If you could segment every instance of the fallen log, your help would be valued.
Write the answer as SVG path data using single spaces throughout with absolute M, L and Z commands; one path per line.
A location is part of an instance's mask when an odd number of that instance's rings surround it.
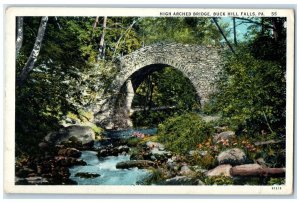
M 264 168 L 260 166 L 257 164 L 245 164 L 247 165 L 243 165 L 232 167 L 230 170 L 230 175 L 233 176 L 248 176 L 255 177 L 259 176 L 270 177 L 285 177 L 285 168 Z

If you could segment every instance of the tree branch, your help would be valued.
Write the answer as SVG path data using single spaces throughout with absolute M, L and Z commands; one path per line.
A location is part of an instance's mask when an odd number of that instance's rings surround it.
M 57 25 L 60 31 L 62 28 L 59 23 L 58 19 L 55 15 L 55 20 Z
M 273 132 L 273 131 L 269 123 L 265 113 L 266 112 L 262 111 L 263 113 L 264 118 L 268 127 L 271 132 L 272 134 Z
M 114 50 L 113 57 L 112 56 L 113 60 L 116 53 L 116 51 L 118 47 L 120 42 L 123 37 L 133 26 L 136 22 L 136 21 L 135 19 L 132 23 L 120 37 L 117 42 Z

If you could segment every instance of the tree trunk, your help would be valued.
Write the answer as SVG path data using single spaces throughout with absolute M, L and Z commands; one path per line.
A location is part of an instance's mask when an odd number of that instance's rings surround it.
M 102 24 L 103 29 L 99 45 L 99 51 L 98 60 L 103 59 L 104 59 L 105 53 L 105 49 L 104 45 L 105 41 L 105 34 L 107 21 L 107 17 L 105 15 L 103 18 L 103 26 Z
M 30 55 L 27 61 L 18 78 L 17 79 L 17 84 L 18 86 L 22 86 L 24 82 L 27 78 L 29 74 L 34 67 L 34 65 L 37 60 L 41 47 L 47 24 L 48 20 L 48 19 L 47 15 L 46 17 L 42 17 L 38 32 L 34 46 Z
M 234 43 L 237 47 L 237 43 L 236 30 L 236 20 L 234 16 L 233 19 L 233 24 L 234 38 Z
M 274 177 L 285 177 L 285 168 L 267 168 L 247 167 L 243 167 L 243 165 L 239 166 L 233 167 L 230 169 L 230 175 L 233 176 L 249 176 L 253 177 L 257 176 Z
M 261 35 L 264 35 L 265 30 L 264 25 L 264 18 L 261 18 Z
M 149 85 L 150 93 L 149 97 L 148 106 L 149 112 L 152 107 L 152 101 L 153 97 L 154 85 L 152 83 L 152 78 L 150 74 L 149 76 L 150 80 L 149 81 Z
M 23 38 L 23 26 L 24 18 L 22 17 L 17 17 L 17 29 L 16 44 L 16 57 L 17 57 L 22 46 Z
M 93 29 L 95 29 L 97 27 L 99 19 L 98 15 L 95 19 L 94 26 L 93 24 Z

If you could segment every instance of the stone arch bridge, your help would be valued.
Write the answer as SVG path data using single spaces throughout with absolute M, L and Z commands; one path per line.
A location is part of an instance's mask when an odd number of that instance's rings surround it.
M 220 58 L 220 48 L 200 45 L 193 45 L 173 43 L 168 44 L 162 43 L 144 47 L 118 59 L 116 63 L 119 71 L 111 85 L 109 91 L 109 96 L 101 102 L 101 106 L 100 111 L 95 114 L 96 121 L 108 129 L 125 129 L 131 127 L 131 122 L 129 117 L 131 109 L 131 106 L 135 91 L 145 78 L 148 75 L 158 70 L 167 66 L 170 66 L 182 72 L 184 76 L 188 78 L 194 87 L 201 102 L 203 104 L 214 90 L 214 82 L 219 71 L 221 61 Z

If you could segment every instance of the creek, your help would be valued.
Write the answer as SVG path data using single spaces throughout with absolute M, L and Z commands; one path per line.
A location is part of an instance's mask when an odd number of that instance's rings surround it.
M 98 157 L 96 151 L 83 151 L 80 158 L 88 164 L 85 166 L 74 166 L 69 169 L 71 174 L 70 179 L 76 181 L 80 185 L 135 185 L 142 184 L 144 180 L 152 174 L 148 170 L 144 169 L 133 168 L 129 169 L 117 169 L 116 166 L 117 163 L 130 160 L 130 155 L 125 154 L 125 155 L 112 156 L 102 157 Z M 155 127 L 150 129 L 138 129 L 134 130 L 132 129 L 128 130 L 116 131 L 109 131 L 105 132 L 106 137 L 116 139 L 120 138 L 125 139 L 130 137 L 134 132 L 138 132 L 150 135 L 156 134 L 157 130 Z M 76 177 L 77 173 L 99 174 L 100 176 L 92 178 L 88 178 Z M 100 149 L 108 144 L 110 144 L 109 141 L 100 141 L 95 143 L 95 148 Z

